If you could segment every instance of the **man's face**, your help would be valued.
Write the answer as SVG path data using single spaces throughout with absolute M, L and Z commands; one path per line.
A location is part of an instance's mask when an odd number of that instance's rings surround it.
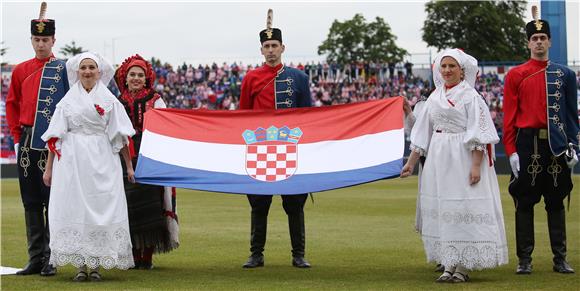
M 261 48 L 261 52 L 262 54 L 265 58 L 266 63 L 272 66 L 278 65 L 281 61 L 281 56 L 285 49 L 285 47 L 280 41 L 276 40 L 269 40 L 264 42 L 263 41 Z
M 549 48 L 551 47 L 551 41 L 546 33 L 536 33 L 531 36 L 528 42 L 528 48 L 530 49 L 531 55 L 534 58 L 543 58 L 547 57 Z
M 33 36 L 35 35 L 31 36 L 31 42 L 37 58 L 41 59 L 49 57 L 52 53 L 52 47 L 54 46 L 55 40 L 54 36 Z

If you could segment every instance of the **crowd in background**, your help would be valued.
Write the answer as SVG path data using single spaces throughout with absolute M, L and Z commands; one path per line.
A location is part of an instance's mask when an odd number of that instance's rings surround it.
M 6 108 L 5 104 L 10 82 L 10 78 L 6 76 L 2 76 L 1 85 L 0 111 L 1 129 L 0 135 L 1 147 L 1 151 L 4 152 L 13 148 L 13 140 L 7 123 L 6 116 Z
M 382 66 L 372 63 L 362 63 L 349 66 L 339 66 L 335 64 L 292 64 L 288 65 L 302 70 L 309 75 L 313 102 L 317 106 L 349 103 L 384 98 L 401 95 L 413 99 L 418 99 L 422 95 L 429 94 L 429 81 L 413 76 L 409 67 L 406 72 L 400 71 L 395 72 L 395 67 Z M 167 64 L 154 66 L 157 76 L 156 90 L 161 93 L 169 107 L 192 109 L 200 108 L 217 109 L 236 109 L 239 98 L 242 79 L 248 71 L 257 66 L 233 63 L 219 65 L 215 64 L 202 66 L 182 65 L 175 68 Z
M 316 106 L 326 106 L 386 98 L 394 96 L 405 96 L 413 106 L 423 96 L 428 96 L 432 89 L 431 81 L 414 76 L 411 63 L 399 64 L 383 64 L 368 62 L 339 65 L 335 63 L 300 63 L 287 65 L 303 70 L 309 76 L 313 103 Z M 192 109 L 202 108 L 216 110 L 236 110 L 238 106 L 242 80 L 246 73 L 260 65 L 247 65 L 242 63 L 201 65 L 196 66 L 185 64 L 175 67 L 168 64 L 161 65 L 159 61 L 153 61 L 157 79 L 156 89 L 162 96 L 169 108 Z M 475 88 L 485 99 L 490 108 L 492 118 L 501 137 L 502 121 L 503 80 L 495 72 L 480 75 Z M 5 75 L 2 80 L 0 107 L 0 117 L 2 121 L 1 139 L 3 151 L 10 149 L 13 143 L 5 118 L 5 102 L 10 81 Z M 580 72 L 577 76 L 577 81 L 580 86 Z M 113 85 L 112 92 L 116 91 Z

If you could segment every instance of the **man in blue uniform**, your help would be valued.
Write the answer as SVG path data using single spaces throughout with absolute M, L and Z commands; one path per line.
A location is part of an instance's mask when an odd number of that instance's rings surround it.
M 16 144 L 20 191 L 25 211 L 25 217 L 29 259 L 28 263 L 17 275 L 39 274 L 43 276 L 50 276 L 56 274 L 56 269 L 49 264 L 50 251 L 49 246 L 48 211 L 49 194 L 50 190 L 43 182 L 43 175 L 47 157 L 47 151 L 44 141 L 40 138 L 47 128 L 56 105 L 65 94 L 69 87 L 66 73 L 65 62 L 54 57 L 52 50 L 55 40 L 55 20 L 43 18 L 47 4 L 43 2 L 39 19 L 31 20 L 31 42 L 35 52 L 35 57 L 16 66 L 13 71 L 6 105 L 7 121 Z
M 311 106 L 311 96 L 308 81 L 308 76 L 302 71 L 285 66 L 280 59 L 286 47 L 282 42 L 282 34 L 280 29 L 271 27 L 271 9 L 268 18 L 268 28 L 260 31 L 261 52 L 265 59 L 265 63 L 260 67 L 248 72 L 243 80 L 240 99 L 240 109 L 279 109 Z M 267 224 L 267 218 L 273 195 L 246 195 L 252 208 L 251 217 L 251 255 L 243 267 L 248 268 L 260 267 L 264 265 L 264 258 L 263 253 L 266 240 Z M 282 195 L 283 207 L 288 217 L 289 228 L 292 247 L 293 266 L 300 268 L 309 268 L 310 264 L 305 259 L 305 242 L 304 207 L 308 194 L 301 194 L 297 195 Z
M 519 262 L 515 274 L 532 274 L 532 252 L 534 248 L 534 205 L 538 203 L 543 195 L 548 219 L 548 228 L 555 272 L 568 274 L 575 272 L 566 260 L 566 236 L 564 199 L 569 196 L 573 187 L 571 176 L 571 171 L 577 162 L 579 127 L 577 99 L 576 77 L 573 71 L 562 65 L 550 62 L 548 54 L 551 43 L 549 22 L 539 19 L 535 14 L 534 20 L 525 25 L 531 57 L 529 61 L 510 70 L 506 77 L 504 89 L 504 135 L 503 140 L 513 173 L 509 186 L 509 191 L 515 203 L 516 245 Z

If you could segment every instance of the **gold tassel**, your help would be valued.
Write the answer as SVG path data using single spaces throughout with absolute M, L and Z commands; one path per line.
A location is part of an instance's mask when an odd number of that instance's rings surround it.
M 47 8 L 47 4 L 46 2 L 42 2 L 41 4 L 39 18 L 40 20 L 45 19 L 46 10 Z

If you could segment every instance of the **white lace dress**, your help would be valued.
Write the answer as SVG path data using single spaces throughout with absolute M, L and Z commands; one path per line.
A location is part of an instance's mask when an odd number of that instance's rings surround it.
M 450 266 L 460 264 L 469 269 L 493 268 L 508 262 L 507 247 L 498 182 L 494 167 L 490 165 L 490 159 L 485 145 L 498 143 L 499 139 L 486 104 L 473 88 L 464 81 L 445 92 L 445 88 L 437 88 L 426 101 L 425 108 L 418 116 L 411 134 L 411 149 L 427 157 L 420 179 L 420 213 L 422 222 L 420 231 L 428 261 Z M 485 149 L 481 167 L 481 180 L 472 187 L 469 183 L 472 149 Z
M 134 266 L 129 228 L 127 209 L 119 151 L 128 141 L 127 137 L 135 134 L 132 125 L 121 103 L 100 83 L 88 94 L 79 83 L 74 84 L 67 94 L 58 104 L 48 129 L 43 136 L 44 141 L 54 137 L 58 138 L 57 148 L 62 154 L 59 160 L 55 155 L 49 206 L 50 242 L 51 253 L 50 263 L 56 265 L 72 264 L 77 267 L 86 265 L 90 268 L 102 267 L 107 269 L 114 268 L 125 269 Z M 105 110 L 102 116 L 96 111 L 95 104 Z

